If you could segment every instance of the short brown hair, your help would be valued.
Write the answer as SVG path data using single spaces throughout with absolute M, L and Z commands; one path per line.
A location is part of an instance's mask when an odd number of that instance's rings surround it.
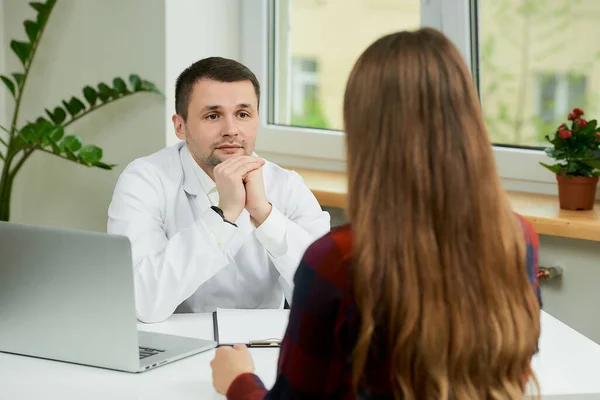
M 227 82 L 250 81 L 254 87 L 257 98 L 257 109 L 259 108 L 260 102 L 260 85 L 254 73 L 248 68 L 237 61 L 220 57 L 210 57 L 198 61 L 192 64 L 181 73 L 177 79 L 175 90 L 175 107 L 176 113 L 180 115 L 186 120 L 190 101 L 190 97 L 195 83 L 202 79 L 209 79 L 221 82 Z

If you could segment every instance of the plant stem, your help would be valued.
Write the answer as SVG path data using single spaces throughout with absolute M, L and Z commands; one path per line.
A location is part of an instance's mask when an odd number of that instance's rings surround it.
M 29 59 L 28 59 L 24 69 L 23 77 L 16 99 L 15 109 L 13 115 L 10 132 L 10 142 L 15 135 L 16 131 L 16 126 L 18 122 L 18 117 L 19 113 L 25 86 L 34 58 L 37 52 L 37 49 L 53 8 L 56 2 L 55 0 L 47 3 L 49 8 L 48 12 L 48 16 L 42 27 L 40 29 L 37 36 L 34 41 L 33 41 Z
M 0 179 L 0 220 L 8 221 L 10 214 L 10 199 L 15 173 L 11 174 L 10 170 L 13 158 L 16 153 L 11 152 L 11 147 L 17 132 L 17 126 L 19 113 L 25 86 L 31 67 L 34 58 L 43 33 L 46 27 L 52 11 L 57 0 L 48 0 L 47 5 L 48 9 L 47 16 L 36 37 L 32 44 L 29 58 L 24 66 L 24 74 L 15 99 L 15 107 L 11 124 L 9 130 L 7 130 L 9 135 L 7 147 L 7 151 L 4 162 Z
M 0 135 L 0 143 L 7 147 L 7 155 L 8 153 L 8 144 Z M 0 125 L 0 129 L 1 129 L 5 131 L 10 134 L 10 133 L 7 129 Z M 0 154 L 0 158 L 2 158 L 2 160 L 5 160 L 5 156 L 2 156 L 1 152 Z
M 3 182 L 0 192 L 0 221 L 8 221 L 10 217 L 10 204 L 13 182 L 12 178 L 8 178 L 7 180 Z
M 12 160 L 12 156 L 10 152 L 10 146 L 7 150 L 7 153 L 4 159 L 4 164 L 2 169 L 2 173 L 0 179 L 0 221 L 8 221 L 10 214 L 10 199 L 12 188 L 12 182 L 14 177 L 10 173 L 10 168 Z
M 12 170 L 9 175 L 13 180 L 14 178 L 24 163 L 34 151 L 37 148 L 32 148 L 24 150 L 24 153 L 22 157 L 15 166 Z

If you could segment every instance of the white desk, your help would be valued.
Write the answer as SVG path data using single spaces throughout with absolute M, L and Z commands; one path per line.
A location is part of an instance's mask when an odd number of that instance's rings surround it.
M 139 374 L 132 374 L 14 355 L 0 353 L 0 399 L 89 400 L 104 399 L 119 400 L 133 400 L 222 399 L 212 387 L 209 363 L 215 351 L 209 351 Z M 558 395 L 552 399 L 585 399 L 600 398 L 600 346 L 548 315 L 542 312 L 542 336 L 540 342 L 540 354 L 535 358 L 534 367 L 538 375 L 544 397 Z M 139 324 L 140 329 L 208 339 L 212 338 L 212 320 L 210 315 L 173 315 L 165 323 L 150 325 Z M 258 374 L 269 388 L 274 383 L 278 349 L 252 349 Z M 584 395 L 595 392 L 599 395 Z

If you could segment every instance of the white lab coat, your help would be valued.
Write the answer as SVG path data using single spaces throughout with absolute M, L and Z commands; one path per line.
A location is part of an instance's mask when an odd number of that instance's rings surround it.
M 271 214 L 259 228 L 255 228 L 245 209 L 236 222 L 238 228 L 226 223 L 210 208 L 211 202 L 198 175 L 202 170 L 194 163 L 183 141 L 175 145 L 134 161 L 128 165 L 118 180 L 108 212 L 108 233 L 126 235 L 131 241 L 134 273 L 136 306 L 138 319 L 145 322 L 158 322 L 167 318 L 177 309 L 182 312 L 209 312 L 219 307 L 230 308 L 280 308 L 285 297 L 291 302 L 294 274 L 304 252 L 311 243 L 331 229 L 329 214 L 322 211 L 316 199 L 297 173 L 283 169 L 267 160 L 262 170 L 267 200 L 273 205 Z

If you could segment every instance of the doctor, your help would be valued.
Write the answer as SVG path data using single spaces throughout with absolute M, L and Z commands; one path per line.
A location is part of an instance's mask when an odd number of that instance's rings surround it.
M 171 118 L 180 143 L 131 162 L 119 177 L 108 212 L 108 233 L 127 235 L 132 245 L 137 316 L 143 322 L 160 322 L 175 312 L 208 312 L 218 308 L 280 308 L 285 298 L 291 301 L 294 274 L 304 252 L 313 241 L 329 231 L 330 220 L 299 175 L 260 158 L 253 152 L 259 121 L 260 86 L 255 76 L 248 68 L 233 60 L 214 57 L 197 61 L 180 74 L 176 82 L 175 97 L 176 114 Z

